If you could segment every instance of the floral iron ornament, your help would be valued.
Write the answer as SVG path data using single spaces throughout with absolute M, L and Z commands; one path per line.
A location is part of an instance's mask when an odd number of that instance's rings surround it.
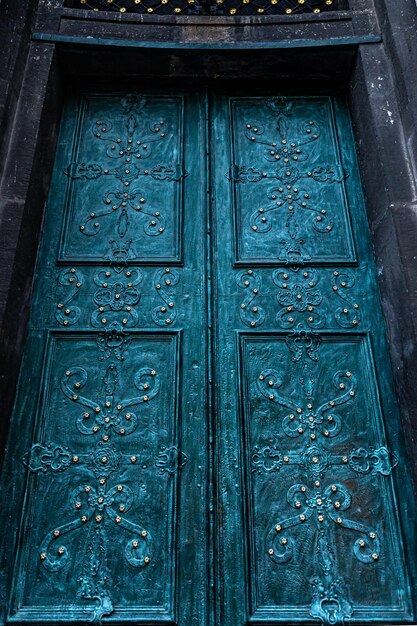
M 360 305 L 352 300 L 353 296 L 348 293 L 355 285 L 355 277 L 351 272 L 344 270 L 338 270 L 330 271 L 330 282 L 325 270 L 319 271 L 312 268 L 297 268 L 275 269 L 272 273 L 272 282 L 277 288 L 277 300 L 279 309 L 275 317 L 277 323 L 283 330 L 291 330 L 295 328 L 320 329 L 326 324 L 330 324 L 333 318 L 341 328 L 357 328 L 361 321 Z M 246 326 L 255 327 L 264 323 L 267 313 L 255 300 L 260 295 L 266 296 L 261 291 L 262 284 L 260 272 L 249 269 L 236 274 L 236 283 L 246 294 L 240 306 L 240 316 L 242 321 Z
M 280 449 L 277 438 L 273 437 L 266 443 L 256 445 L 252 452 L 252 464 L 254 473 L 269 475 L 279 472 L 287 465 L 300 466 L 306 481 L 296 483 L 288 488 L 286 500 L 293 513 L 281 516 L 269 531 L 266 538 L 266 549 L 269 557 L 276 565 L 284 565 L 292 560 L 296 553 L 296 540 L 293 536 L 293 529 L 302 525 L 314 527 L 314 561 L 316 573 L 311 581 L 312 597 L 310 615 L 325 624 L 341 624 L 354 613 L 346 584 L 337 573 L 337 556 L 333 536 L 336 528 L 356 534 L 352 548 L 356 560 L 365 564 L 375 564 L 379 559 L 381 551 L 381 534 L 377 529 L 350 518 L 348 513 L 353 501 L 352 489 L 338 480 L 333 482 L 327 476 L 338 466 L 345 467 L 358 474 L 389 476 L 398 462 L 398 457 L 383 446 L 360 447 L 343 453 L 332 453 L 323 444 L 325 440 L 337 437 L 343 428 L 343 423 L 340 408 L 354 402 L 358 387 L 356 377 L 352 372 L 344 370 L 337 371 L 333 377 L 333 383 L 337 392 L 314 407 L 313 397 L 315 379 L 311 369 L 319 360 L 320 337 L 311 331 L 293 331 L 287 340 L 292 362 L 300 362 L 303 373 L 300 380 L 305 396 L 304 400 L 298 402 L 293 394 L 285 397 L 281 392 L 282 378 L 277 370 L 271 368 L 263 370 L 258 377 L 257 386 L 259 394 L 275 405 L 288 409 L 289 413 L 282 418 L 282 431 L 289 438 L 303 438 L 303 447 L 286 452 Z
M 135 374 L 134 383 L 139 392 L 139 395 L 115 402 L 114 394 L 118 381 L 118 373 L 115 364 L 111 363 L 107 369 L 103 381 L 103 401 L 99 402 L 80 395 L 80 392 L 87 382 L 87 373 L 83 368 L 75 367 L 68 369 L 61 380 L 61 388 L 64 394 L 75 403 L 84 407 L 77 421 L 77 428 L 82 434 L 89 435 L 95 434 L 102 430 L 107 431 L 111 430 L 123 436 L 133 433 L 138 424 L 138 417 L 131 411 L 130 407 L 151 401 L 159 393 L 160 383 L 156 371 L 150 368 L 142 368 Z
M 103 166 L 97 163 L 74 162 L 69 165 L 65 172 L 71 179 L 83 181 L 98 179 L 102 177 L 115 179 L 117 185 L 110 187 L 104 194 L 102 200 L 103 208 L 97 208 L 86 214 L 79 228 L 83 235 L 93 237 L 99 233 L 102 219 L 112 215 L 117 216 L 115 232 L 122 241 L 129 231 L 131 214 L 146 216 L 143 228 L 145 234 L 149 236 L 160 236 L 166 229 L 165 219 L 159 208 L 149 208 L 146 190 L 146 182 L 149 178 L 159 181 L 180 181 L 186 174 L 179 164 L 160 164 L 142 167 L 140 164 L 151 156 L 155 145 L 168 140 L 170 136 L 167 120 L 160 119 L 150 123 L 145 114 L 146 98 L 132 94 L 121 99 L 120 103 L 123 113 L 124 132 L 119 135 L 112 132 L 112 123 L 103 119 L 96 120 L 91 129 L 91 134 L 96 140 L 104 144 L 106 157 L 115 162 L 114 166 Z M 145 185 L 136 186 L 137 179 L 143 179 Z M 117 247 L 117 242 L 109 242 L 113 248 Z
M 266 190 L 265 203 L 250 214 L 249 223 L 253 232 L 261 235 L 271 230 L 274 224 L 273 215 L 277 212 L 282 216 L 280 222 L 285 223 L 285 235 L 281 242 L 280 259 L 289 265 L 302 265 L 311 258 L 300 232 L 300 217 L 305 214 L 310 214 L 309 223 L 311 228 L 321 235 L 328 235 L 333 229 L 333 219 L 327 206 L 323 206 L 318 197 L 305 186 L 305 182 L 310 180 L 321 185 L 341 183 L 347 175 L 339 164 L 323 164 L 309 167 L 308 163 L 315 144 L 320 139 L 321 131 L 319 124 L 314 119 L 303 123 L 298 133 L 291 129 L 288 121 L 294 104 L 280 97 L 265 101 L 276 120 L 275 138 L 268 138 L 263 125 L 247 121 L 244 131 L 245 138 L 252 143 L 264 146 L 263 158 L 265 162 L 265 170 L 252 166 L 233 164 L 228 177 L 237 184 L 256 184 L 264 180 L 276 181 L 274 185 Z
M 57 305 L 55 317 L 59 324 L 65 326 L 71 326 L 79 322 L 83 313 L 89 315 L 89 320 L 92 326 L 106 331 L 108 340 L 112 337 L 115 342 L 121 339 L 120 329 L 131 329 L 138 326 L 139 320 L 138 308 L 142 295 L 141 290 L 144 274 L 140 268 L 113 264 L 109 267 L 97 269 L 91 278 L 86 282 L 82 273 L 77 268 L 65 269 L 59 276 L 58 281 L 65 289 L 61 289 L 60 300 Z M 180 274 L 177 270 L 167 267 L 163 269 L 157 269 L 153 277 L 153 285 L 160 300 L 159 304 L 151 310 L 151 317 L 154 323 L 159 326 L 165 326 L 174 324 L 177 317 L 175 300 L 176 292 L 176 287 L 180 281 Z M 93 294 L 92 303 L 95 308 L 90 315 L 87 307 L 81 308 L 69 303 L 72 299 L 76 298 L 81 287 L 86 284 L 87 289 L 95 289 L 91 282 L 97 287 Z M 104 347 L 107 341 L 100 337 L 99 343 Z M 130 342 L 127 336 L 122 340 L 126 344 Z
M 113 362 L 107 366 L 103 378 L 103 396 L 100 401 L 94 400 L 80 394 L 87 381 L 87 372 L 81 367 L 70 367 L 61 378 L 61 388 L 64 395 L 83 409 L 76 423 L 81 434 L 91 436 L 103 433 L 102 438 L 87 454 L 77 454 L 62 446 L 53 444 L 35 444 L 22 460 L 31 473 L 42 474 L 69 471 L 72 465 L 81 465 L 91 472 L 91 480 L 74 488 L 70 498 L 70 507 L 74 509 L 75 515 L 72 520 L 56 526 L 47 532 L 39 548 L 39 557 L 45 569 L 52 574 L 64 568 L 72 556 L 65 540 L 75 531 L 84 528 L 88 529 L 83 559 L 83 570 L 79 576 L 77 597 L 96 601 L 97 605 L 93 611 L 93 621 L 100 622 L 102 617 L 113 613 L 113 605 L 109 590 L 111 582 L 107 564 L 108 535 L 107 530 L 109 523 L 125 532 L 128 537 L 124 549 L 124 557 L 131 566 L 141 568 L 149 564 L 153 554 L 153 540 L 149 531 L 140 524 L 129 519 L 126 515 L 134 502 L 134 494 L 128 486 L 116 481 L 109 485 L 109 479 L 114 480 L 119 470 L 123 472 L 125 466 L 137 463 L 139 456 L 122 454 L 116 445 L 110 442 L 111 435 L 128 436 L 137 428 L 139 420 L 131 408 L 151 401 L 159 394 L 160 382 L 157 372 L 151 368 L 140 368 L 133 379 L 139 395 L 126 399 L 115 400 L 119 378 L 117 366 Z M 157 462 L 161 468 L 161 461 L 158 457 Z

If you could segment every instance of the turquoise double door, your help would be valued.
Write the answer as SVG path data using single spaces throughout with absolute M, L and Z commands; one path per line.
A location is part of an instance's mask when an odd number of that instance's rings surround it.
M 64 111 L 36 271 L 30 325 L 4 471 L 8 531 L 3 552 L 11 570 L 3 582 L 8 624 L 67 624 L 104 623 L 140 625 L 229 626 L 289 624 L 412 623 L 410 590 L 399 518 L 396 472 L 404 462 L 398 437 L 399 426 L 371 248 L 347 108 L 343 100 L 325 95 L 284 95 L 253 90 L 249 93 L 143 89 L 129 92 L 83 92 L 69 97 Z

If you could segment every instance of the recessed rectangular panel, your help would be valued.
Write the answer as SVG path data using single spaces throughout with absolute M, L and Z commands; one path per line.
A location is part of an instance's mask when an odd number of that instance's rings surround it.
M 178 426 L 176 405 L 177 389 L 178 340 L 175 334 L 98 335 L 88 334 L 52 335 L 45 363 L 45 396 L 38 415 L 38 425 L 33 445 L 23 459 L 28 472 L 27 504 L 23 520 L 24 541 L 15 578 L 18 611 L 15 620 L 82 620 L 107 618 L 137 623 L 173 619 L 175 591 L 176 483 Z
M 128 94 L 112 95 L 85 95 L 80 99 L 76 129 L 62 178 L 67 180 L 67 192 L 65 204 L 65 219 L 60 248 L 60 260 L 71 262 L 124 262 L 128 260 L 139 262 L 164 262 L 180 260 L 182 183 L 186 173 L 183 161 L 183 98 L 159 95 Z
M 234 188 L 234 213 L 237 262 L 277 264 L 310 262 L 324 264 L 351 263 L 355 258 L 344 180 L 349 174 L 341 161 L 331 99 L 327 97 L 305 98 L 278 97 L 270 98 L 251 97 L 230 99 L 232 146 L 230 177 Z
M 267 618 L 269 623 L 293 620 L 321 620 L 325 623 L 341 623 L 346 620 L 404 619 L 408 614 L 403 591 L 407 585 L 391 477 L 398 463 L 396 451 L 387 449 L 370 342 L 367 336 L 328 335 L 300 332 L 286 337 L 280 334 L 241 335 L 241 365 L 245 484 L 246 488 L 245 534 L 247 538 L 251 620 Z

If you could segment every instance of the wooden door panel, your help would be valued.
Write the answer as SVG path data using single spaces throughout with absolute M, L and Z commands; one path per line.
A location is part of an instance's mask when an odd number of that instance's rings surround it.
M 230 98 L 232 158 L 230 177 L 234 183 L 233 207 L 236 236 L 236 261 L 240 263 L 262 264 L 271 263 L 309 262 L 323 264 L 349 263 L 356 260 L 343 181 L 349 173 L 342 167 L 331 98 L 265 98 Z
M 104 99 L 102 95 L 87 94 L 81 97 L 80 105 L 75 109 L 77 141 L 72 147 L 71 160 L 63 170 L 69 181 L 63 199 L 66 217 L 61 238 L 59 257 L 61 261 L 91 263 L 120 260 L 141 260 L 141 263 L 170 263 L 181 260 L 182 182 L 186 174 L 183 161 L 183 126 L 184 102 L 182 97 L 152 95 L 122 94 L 111 95 Z
M 251 582 L 251 613 L 254 618 L 268 617 L 273 620 L 291 619 L 294 607 L 298 605 L 300 617 L 326 618 L 326 612 L 338 619 L 355 614 L 378 613 L 379 618 L 389 620 L 405 610 L 404 599 L 397 591 L 404 587 L 404 571 L 395 564 L 403 562 L 403 553 L 397 539 L 400 533 L 390 477 L 398 462 L 398 457 L 387 448 L 371 347 L 368 336 L 314 335 L 308 337 L 262 334 L 241 336 L 242 430 L 244 434 L 246 502 L 245 531 L 249 545 L 248 575 Z M 365 588 L 379 589 L 364 599 Z M 381 576 L 381 572 L 393 572 L 389 577 Z
M 19 617 L 37 615 L 42 620 L 67 619 L 68 610 L 75 620 L 85 616 L 85 601 L 97 601 L 93 617 L 98 620 L 119 608 L 129 607 L 129 619 L 148 617 L 161 619 L 174 613 L 175 581 L 173 577 L 175 557 L 176 485 L 172 478 L 187 460 L 186 455 L 178 450 L 178 335 L 132 335 L 120 353 L 119 347 L 104 350 L 100 335 L 54 335 L 50 338 L 44 364 L 44 401 L 39 407 L 35 442 L 23 459 L 31 475 L 26 496 L 29 506 L 25 516 L 25 544 L 16 573 L 19 582 Z M 137 594 L 138 587 L 147 592 Z

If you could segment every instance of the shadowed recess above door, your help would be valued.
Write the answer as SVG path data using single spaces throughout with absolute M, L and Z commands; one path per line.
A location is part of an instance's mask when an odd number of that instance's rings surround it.
M 82 8 L 97 11 L 115 11 L 121 13 L 144 13 L 164 15 L 210 15 L 214 16 L 231 15 L 249 16 L 254 15 L 280 15 L 317 14 L 328 11 L 342 10 L 347 8 L 346 0 L 68 0 L 67 6 L 73 8 Z

